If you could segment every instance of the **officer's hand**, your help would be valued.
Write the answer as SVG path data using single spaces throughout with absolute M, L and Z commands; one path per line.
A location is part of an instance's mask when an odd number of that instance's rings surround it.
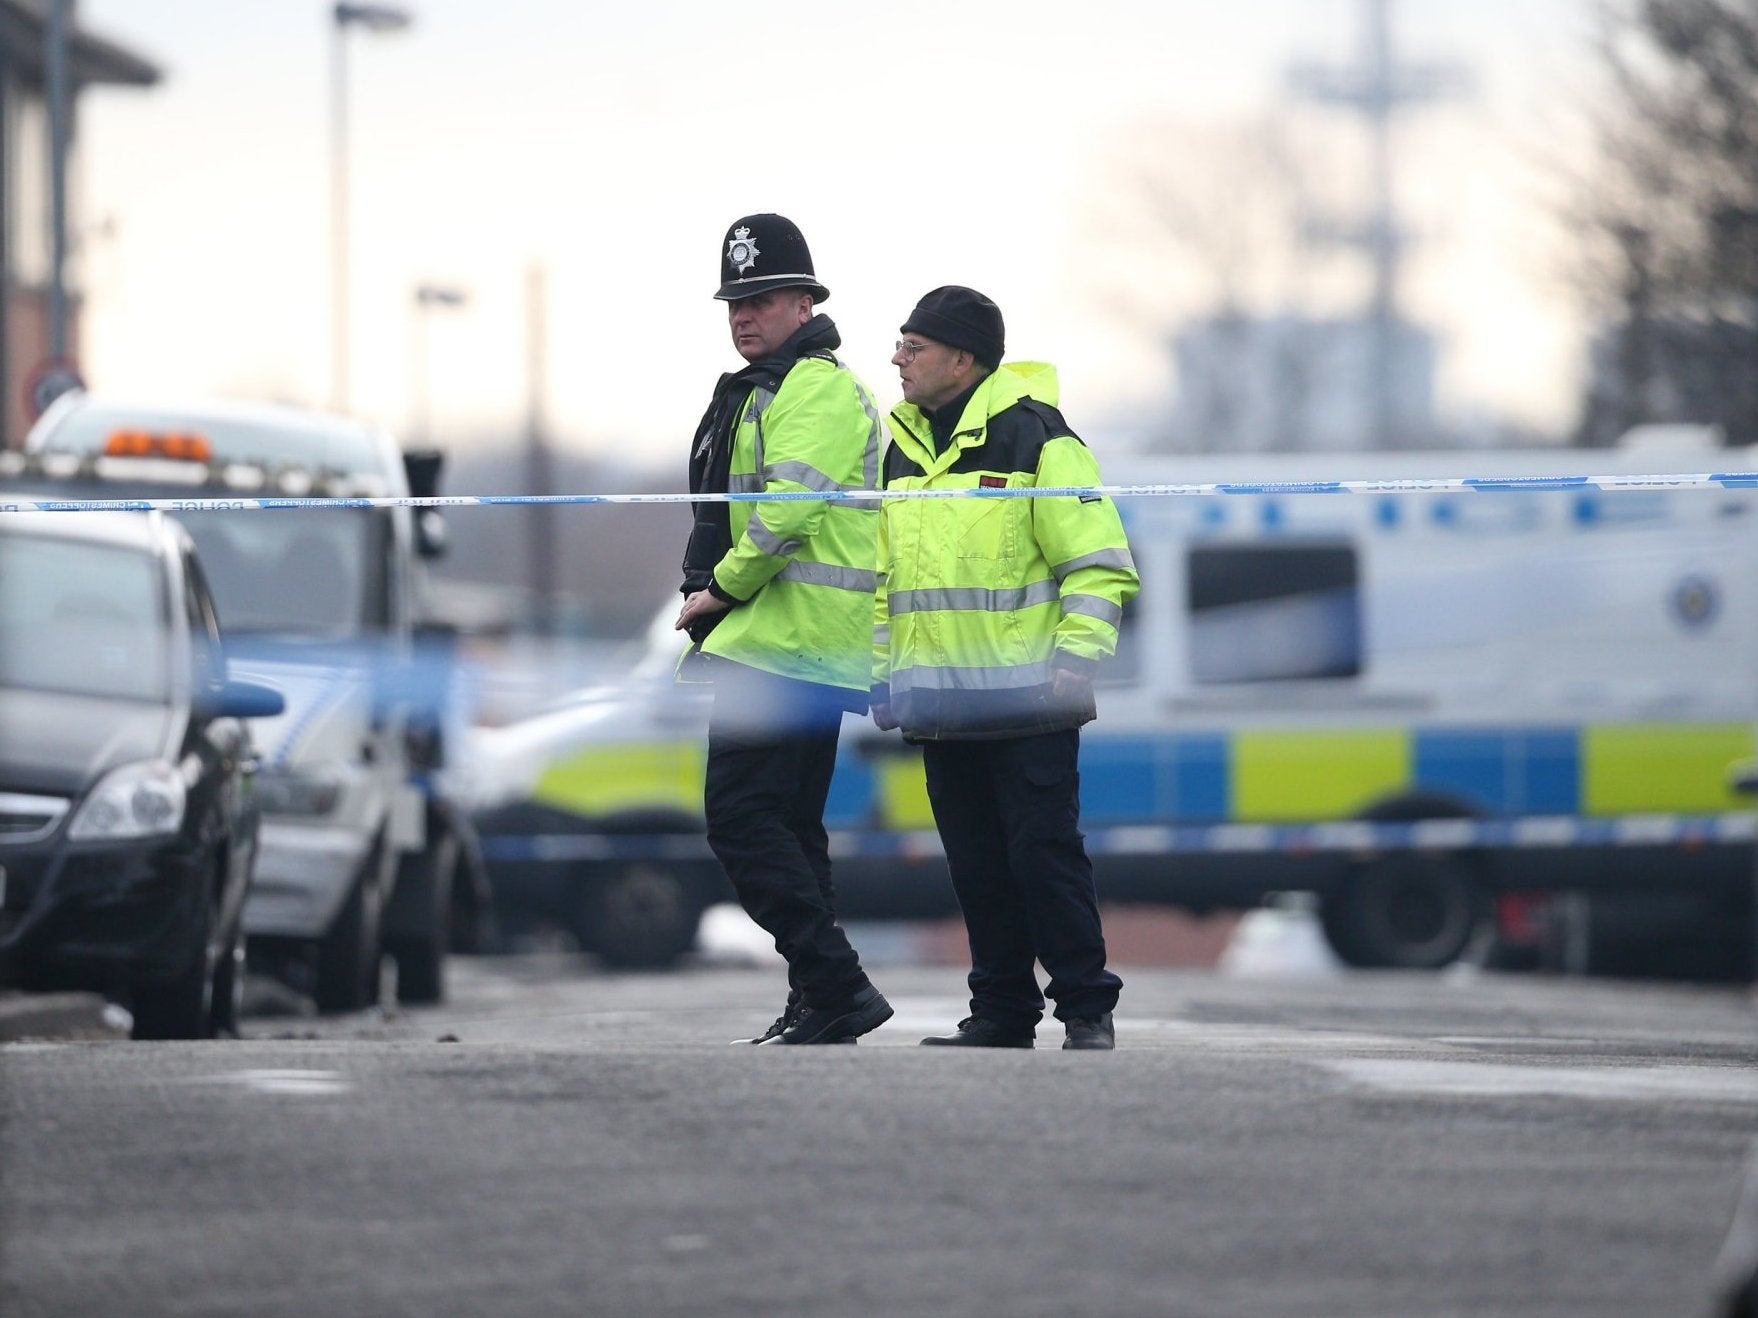
M 900 725 L 893 715 L 890 703 L 873 704 L 871 708 L 871 714 L 876 727 L 883 732 L 897 729 Z
M 674 626 L 674 630 L 688 630 L 690 624 L 697 619 L 726 611 L 730 605 L 705 589 L 693 593 L 686 597 L 677 620 Z
M 1096 701 L 1090 676 L 1059 667 L 1052 669 L 1052 695 L 1057 705 L 1079 711 L 1081 723 L 1089 722 L 1096 718 Z

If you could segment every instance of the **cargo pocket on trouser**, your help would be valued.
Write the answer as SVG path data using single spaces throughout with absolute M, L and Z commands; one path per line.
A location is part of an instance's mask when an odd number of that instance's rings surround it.
M 1062 732 L 1026 739 L 1020 744 L 1029 754 L 1021 769 L 1023 825 L 1025 835 L 1040 845 L 1059 841 L 1078 846 L 1081 841 L 1078 798 L 1079 778 L 1076 755 L 1069 745 L 1075 738 L 1074 732 Z

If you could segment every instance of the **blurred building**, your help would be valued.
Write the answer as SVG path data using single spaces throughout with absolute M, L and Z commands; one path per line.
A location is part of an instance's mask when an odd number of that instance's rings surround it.
M 0 448 L 19 445 L 30 420 L 27 390 L 51 359 L 50 297 L 55 240 L 51 182 L 53 146 L 48 94 L 50 17 L 54 0 L 0 0 L 0 295 Z M 68 156 L 77 155 L 77 109 L 81 94 L 95 85 L 151 86 L 160 79 L 160 70 L 141 56 L 85 30 L 70 17 L 66 53 Z M 68 356 L 78 361 L 80 299 L 77 261 L 67 261 L 63 269 L 68 321 Z M 74 236 L 83 232 L 76 174 L 69 161 L 64 222 L 69 251 L 78 250 Z
M 1175 451 L 1238 453 L 1289 451 L 1349 451 L 1375 447 L 1383 429 L 1397 449 L 1433 447 L 1440 439 L 1433 395 L 1438 345 L 1429 330 L 1399 319 L 1386 324 L 1372 317 L 1329 319 L 1286 314 L 1269 317 L 1227 313 L 1188 323 L 1173 338 L 1177 394 L 1165 446 Z

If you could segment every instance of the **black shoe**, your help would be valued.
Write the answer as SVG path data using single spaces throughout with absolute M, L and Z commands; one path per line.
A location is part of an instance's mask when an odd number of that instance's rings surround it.
M 765 1031 L 754 1037 L 732 1040 L 732 1044 L 764 1044 L 779 1036 L 791 1024 L 795 1014 L 795 1009 L 791 1007 L 772 1022 Z
M 783 1031 L 795 1022 L 804 1010 L 804 1005 L 797 990 L 790 989 L 783 1011 L 763 1032 L 754 1037 L 732 1040 L 732 1044 L 764 1044 L 779 1036 Z
M 1066 1037 L 1062 1046 L 1064 1050 L 1114 1050 L 1115 1042 L 1112 1014 L 1107 1012 L 1097 1016 L 1071 1017 L 1066 1022 Z
M 868 1033 L 893 1015 L 893 1008 L 874 986 L 868 985 L 857 993 L 846 1005 L 833 1009 L 807 1007 L 777 1037 L 763 1041 L 772 1044 L 795 1045 L 852 1042 L 859 1036 Z
M 1034 1031 L 1031 1027 L 1011 1028 L 982 1016 L 971 1016 L 960 1022 L 952 1035 L 928 1037 L 921 1040 L 921 1045 L 944 1046 L 1029 1049 L 1034 1047 Z

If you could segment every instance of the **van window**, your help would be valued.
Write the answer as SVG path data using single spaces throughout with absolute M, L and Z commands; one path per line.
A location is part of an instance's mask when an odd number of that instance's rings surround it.
M 1186 559 L 1190 674 L 1197 684 L 1211 684 L 1358 676 L 1361 670 L 1362 644 L 1357 553 L 1351 544 L 1303 542 L 1268 545 L 1207 545 L 1190 548 Z
M 385 510 L 329 509 L 311 512 L 236 513 L 216 512 L 182 518 L 195 543 L 227 635 L 255 634 L 323 640 L 348 640 L 383 629 L 388 608 L 381 564 L 389 522 Z

